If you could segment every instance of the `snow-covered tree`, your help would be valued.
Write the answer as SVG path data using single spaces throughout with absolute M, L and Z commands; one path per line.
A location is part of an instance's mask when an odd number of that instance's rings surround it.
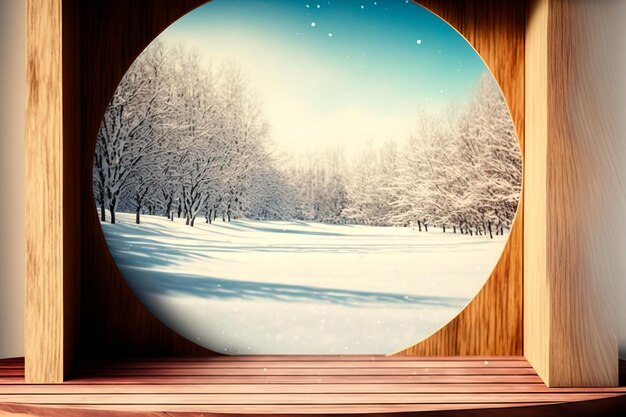
M 465 105 L 434 115 L 424 111 L 418 113 L 414 130 L 404 142 L 389 142 L 380 147 L 371 147 L 347 159 L 341 146 L 288 161 L 272 152 L 271 135 L 259 101 L 254 95 L 242 70 L 233 62 L 214 69 L 190 51 L 156 42 L 142 53 L 123 78 L 108 107 L 99 131 L 93 169 L 93 192 L 104 222 L 108 210 L 113 224 L 118 209 L 135 213 L 139 225 L 142 213 L 154 214 L 158 211 L 172 220 L 183 215 L 187 225 L 194 226 L 198 215 L 203 215 L 208 224 L 220 216 L 225 222 L 235 218 L 274 219 L 296 219 L 333 223 L 354 223 L 387 226 L 417 226 L 419 231 L 428 231 L 429 225 L 437 225 L 455 232 L 492 236 L 501 233 L 512 223 L 521 186 L 521 161 L 514 129 L 506 104 L 492 78 L 485 74 L 478 82 L 471 100 Z
M 167 130 L 163 129 L 156 132 L 153 128 L 158 119 L 173 110 L 170 91 L 172 83 L 168 76 L 166 47 L 157 42 L 148 47 L 133 64 L 121 81 L 107 109 L 99 130 L 94 167 L 96 182 L 94 190 L 101 206 L 110 209 L 111 223 L 115 223 L 115 213 L 120 202 L 120 197 L 135 172 L 143 170 L 154 165 L 155 161 L 152 157 L 167 150 Z

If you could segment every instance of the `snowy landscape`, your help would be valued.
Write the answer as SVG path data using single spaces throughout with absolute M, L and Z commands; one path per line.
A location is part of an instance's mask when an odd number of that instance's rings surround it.
M 455 235 L 435 229 L 423 234 L 414 229 L 353 225 L 334 225 L 293 221 L 257 221 L 237 220 L 209 225 L 203 223 L 190 230 L 180 221 L 171 222 L 161 216 L 144 216 L 142 225 L 136 225 L 132 214 L 120 213 L 117 225 L 103 224 L 104 233 L 118 267 L 132 289 L 152 312 L 167 325 L 191 340 L 217 352 L 235 354 L 290 353 L 349 354 L 368 353 L 391 353 L 426 337 L 454 317 L 481 288 L 499 256 L 506 235 L 494 239 Z M 450 253 L 454 253 L 454 262 L 449 261 Z
M 316 8 L 280 0 L 216 0 L 201 7 L 166 30 L 133 63 L 115 91 L 100 126 L 93 163 L 93 196 L 107 243 L 123 277 L 148 309 L 173 330 L 204 347 L 227 354 L 330 353 L 389 353 L 418 342 L 450 321 L 480 290 L 499 259 L 517 211 L 522 176 L 520 151 L 511 116 L 500 90 L 479 57 L 460 35 L 431 13 L 411 3 L 397 2 L 373 12 L 351 1 Z M 407 36 L 418 27 L 432 38 Z M 429 67 L 427 77 L 413 77 L 423 65 Z M 284 27 L 275 24 L 275 16 L 285 13 Z M 387 37 L 399 48 L 389 48 L 380 39 Z M 209 45 L 201 39 L 221 40 Z

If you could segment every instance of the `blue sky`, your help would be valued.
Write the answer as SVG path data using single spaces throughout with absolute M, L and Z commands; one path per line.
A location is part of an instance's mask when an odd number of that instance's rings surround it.
M 422 111 L 440 111 L 452 103 L 463 103 L 470 95 L 474 84 L 487 69 L 480 58 L 466 41 L 449 25 L 419 5 L 401 0 L 354 1 L 350 0 L 320 1 L 280 0 L 213 0 L 188 14 L 169 27 L 160 37 L 163 41 L 184 43 L 199 51 L 207 62 L 237 61 L 248 76 L 251 86 L 264 106 L 264 113 L 270 124 L 273 139 L 280 150 L 292 153 L 313 151 L 338 145 L 355 149 L 368 144 L 376 145 L 388 140 L 402 141 L 407 137 L 416 118 Z

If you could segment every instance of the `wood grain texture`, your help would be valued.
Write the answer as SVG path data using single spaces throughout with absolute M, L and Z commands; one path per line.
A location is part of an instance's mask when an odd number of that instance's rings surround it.
M 594 246 L 589 243 L 608 236 L 601 233 L 607 223 L 602 206 L 617 192 L 603 186 L 602 177 L 623 162 L 611 155 L 622 143 L 601 109 L 605 94 L 610 95 L 614 85 L 606 85 L 606 77 L 598 78 L 602 68 L 611 67 L 610 31 L 601 27 L 618 27 L 609 2 L 542 0 L 533 3 L 533 12 L 538 13 L 539 29 L 530 25 L 529 30 L 536 30 L 536 43 L 526 60 L 545 61 L 533 69 L 534 74 L 528 79 L 529 94 L 537 94 L 533 99 L 538 107 L 546 108 L 545 114 L 529 114 L 528 123 L 536 129 L 529 138 L 537 157 L 526 176 L 537 186 L 528 189 L 528 201 L 533 209 L 528 216 L 526 266 L 536 274 L 526 280 L 526 351 L 529 358 L 549 387 L 579 386 L 616 386 L 618 382 L 618 355 L 614 317 L 616 302 L 612 279 L 607 273 L 622 253 L 614 251 L 614 258 L 598 253 L 600 262 L 593 257 Z
M 524 355 L 548 384 L 549 356 L 545 354 L 549 349 L 550 328 L 549 323 L 549 291 L 547 283 L 546 258 L 547 254 L 546 181 L 548 129 L 548 113 L 547 40 L 549 0 L 533 1 L 529 6 L 526 40 L 526 83 L 528 87 L 526 95 L 526 168 L 525 175 L 526 199 L 524 209 L 525 226 L 524 233 Z
M 191 0 L 180 2 L 161 0 L 157 2 L 145 1 L 130 2 L 121 1 L 107 2 L 95 1 L 82 4 L 81 68 L 83 89 L 82 102 L 83 113 L 82 190 L 83 261 L 82 308 L 83 351 L 101 355 L 130 354 L 174 354 L 205 355 L 209 352 L 183 339 L 163 326 L 140 304 L 123 280 L 109 253 L 100 228 L 91 192 L 91 168 L 97 130 L 109 99 L 125 71 L 135 58 L 155 36 L 177 18 L 206 1 Z M 502 257 L 486 285 L 468 307 L 454 320 L 434 335 L 415 346 L 403 350 L 400 354 L 443 355 L 520 355 L 522 351 L 522 273 L 521 269 L 522 233 L 522 215 L 518 214 Z M 524 6 L 484 0 L 469 0 L 464 2 L 449 3 L 430 1 L 421 2 L 448 21 L 464 35 L 483 57 L 499 82 L 510 107 L 523 150 L 523 74 Z
M 215 415 L 221 413 L 280 415 L 348 415 L 391 415 L 399 413 L 403 415 L 474 416 L 581 415 L 577 411 L 582 409 L 589 415 L 617 415 L 626 409 L 626 388 L 550 389 L 543 384 L 525 359 L 517 357 L 502 357 L 496 362 L 490 357 L 457 358 L 399 357 L 371 356 L 364 366 L 362 355 L 346 362 L 344 356 L 307 356 L 305 360 L 298 356 L 263 356 L 226 358 L 218 356 L 196 360 L 188 357 L 145 360 L 108 361 L 100 365 L 94 363 L 87 369 L 80 367 L 76 375 L 64 384 L 25 384 L 20 360 L 0 361 L 0 415 L 4 412 L 10 415 L 85 416 L 128 415 Z M 426 374 L 433 370 L 439 373 L 437 382 L 428 381 L 424 376 L 399 375 L 398 370 Z M 221 371 L 223 375 L 211 380 L 211 376 L 195 377 L 189 374 L 189 368 L 206 375 Z M 294 365 L 304 366 L 300 371 L 310 375 L 302 377 L 298 371 L 282 375 L 270 371 L 295 370 Z M 315 375 L 333 369 L 341 370 L 341 374 L 332 377 Z M 375 364 L 382 375 L 363 376 Z M 152 381 L 146 379 L 146 371 L 160 377 Z M 512 370 L 526 370 L 528 375 L 516 375 Z M 251 369 L 266 376 L 250 376 Z M 83 373 L 100 375 L 97 381 Z
M 448 324 L 428 338 L 397 353 L 405 355 L 521 355 L 523 340 L 522 307 L 523 303 L 522 264 L 524 219 L 522 194 L 515 220 L 502 255 L 485 285 L 467 307 Z M 516 128 L 522 154 L 524 157 L 524 54 L 526 1 L 512 2 L 477 0 L 446 2 L 434 0 L 422 0 L 418 2 L 444 19 L 462 34 L 481 56 L 497 81 L 507 102 Z
M 77 197 L 81 184 L 79 179 L 80 137 L 79 87 L 76 82 L 78 71 L 78 23 L 77 4 L 76 0 L 54 1 L 27 0 L 26 4 L 27 36 L 26 197 L 26 270 L 25 331 L 26 377 L 30 382 L 60 382 L 71 367 L 75 352 L 78 329 L 80 282 L 80 201 Z
M 82 280 L 81 349 L 85 356 L 130 355 L 207 355 L 212 353 L 177 335 L 152 316 L 137 299 L 120 274 L 105 242 L 97 215 L 92 193 L 92 174 L 93 158 L 98 130 L 108 103 L 125 72 L 139 54 L 161 31 L 188 11 L 206 2 L 205 0 L 138 0 L 134 1 L 118 0 L 81 1 L 81 34 L 80 55 L 82 125 L 83 146 L 81 158 L 77 162 L 81 168 L 82 190 L 80 195 L 82 226 Z
M 62 382 L 64 372 L 63 343 L 63 278 L 64 274 L 63 249 L 63 113 L 62 90 L 62 0 L 28 0 L 26 4 L 27 52 L 27 85 L 26 100 L 28 111 L 26 117 L 25 175 L 26 195 L 25 218 L 30 220 L 26 223 L 25 334 L 26 380 L 36 382 Z
M 48 341 L 59 346 L 52 356 L 67 353 L 67 358 L 75 356 L 71 349 L 75 344 L 73 337 L 81 326 L 80 352 L 96 355 L 171 354 L 206 355 L 212 353 L 175 334 L 154 318 L 138 301 L 124 281 L 109 253 L 97 218 L 91 191 L 91 169 L 97 131 L 108 102 L 126 69 L 149 42 L 173 21 L 205 1 L 201 0 L 173 1 L 95 1 L 78 3 L 66 0 L 62 4 L 80 18 L 79 35 L 61 37 L 61 4 L 47 2 L 36 12 L 31 8 L 33 35 L 29 49 L 33 58 L 29 63 L 31 78 L 29 94 L 29 138 L 33 138 L 28 151 L 29 204 L 27 208 L 30 218 L 47 218 L 51 221 L 29 225 L 28 241 L 30 288 L 27 293 L 33 303 L 46 304 L 46 319 L 58 324 L 60 334 L 48 333 Z M 454 320 L 433 336 L 401 353 L 438 355 L 521 354 L 521 268 L 522 216 L 518 214 L 502 258 L 485 286 L 471 304 Z M 425 5 L 453 24 L 473 44 L 492 70 L 508 101 L 523 149 L 523 69 L 520 64 L 523 60 L 523 11 L 520 6 L 484 0 L 470 0 L 454 3 L 423 1 Z M 41 346 L 36 340 L 36 328 L 47 322 L 40 315 L 44 310 L 35 307 L 29 309 L 33 346 Z M 45 69 L 35 72 L 38 54 L 47 54 Z M 63 54 L 64 63 L 61 74 L 62 41 L 70 44 L 72 53 Z M 77 227 L 69 227 L 62 216 L 82 219 Z M 81 141 L 77 144 L 73 121 L 79 119 Z M 67 111 L 61 117 L 62 94 L 73 111 Z M 57 113 L 37 115 L 37 104 L 47 103 L 45 111 Z M 72 279 L 76 268 L 80 268 L 81 282 Z M 57 291 L 64 291 L 66 303 L 62 305 Z M 80 214 L 76 215 L 75 201 L 80 201 Z M 80 244 L 80 257 L 75 252 L 76 244 Z M 67 332 L 63 333 L 60 324 L 64 321 Z M 54 39 L 39 39 L 34 36 L 47 36 Z M 75 95 L 80 105 L 72 105 Z M 47 360 L 48 367 L 58 362 Z

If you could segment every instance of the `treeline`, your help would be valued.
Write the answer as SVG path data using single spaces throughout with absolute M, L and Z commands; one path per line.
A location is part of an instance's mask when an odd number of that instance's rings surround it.
M 109 105 L 100 128 L 94 160 L 93 177 L 94 196 L 100 209 L 101 221 L 106 221 L 108 211 L 111 223 L 115 223 L 117 210 L 135 212 L 138 224 L 142 213 L 162 214 L 171 219 L 183 216 L 188 225 L 193 226 L 198 216 L 203 216 L 208 223 L 220 216 L 228 220 L 248 210 L 262 211 L 268 199 L 275 198 L 278 205 L 281 196 L 273 194 L 281 175 L 274 169 L 275 163 L 267 145 L 267 126 L 239 68 L 232 63 L 216 70 L 202 64 L 198 56 L 179 47 L 173 49 L 157 41 L 143 52 L 124 76 Z
M 427 231 L 430 224 L 455 232 L 482 235 L 502 234 L 510 227 L 516 212 L 521 187 L 522 165 L 517 138 L 507 106 L 491 77 L 486 74 L 481 77 L 468 104 L 458 109 L 453 109 L 438 117 L 425 113 L 420 114 L 413 133 L 404 144 L 389 143 L 379 148 L 372 148 L 349 160 L 337 151 L 305 159 L 291 171 L 289 176 L 296 191 L 297 217 L 314 221 L 392 226 L 411 226 Z
M 309 221 L 395 226 L 413 226 L 427 231 L 430 224 L 469 234 L 503 233 L 514 217 L 521 187 L 521 163 L 517 140 L 507 107 L 492 79 L 485 74 L 476 86 L 472 100 L 464 107 L 437 117 L 420 114 L 413 134 L 403 144 L 389 143 L 380 148 L 371 148 L 349 159 L 340 148 L 290 161 L 278 158 L 272 153 L 268 127 L 241 71 L 233 64 L 216 69 L 204 66 L 196 55 L 180 48 L 174 49 L 156 42 L 144 52 L 127 72 L 109 105 L 100 129 L 94 163 L 94 195 L 103 220 L 114 223 L 117 210 L 134 212 L 138 224 L 143 213 L 164 215 L 171 219 L 182 218 L 192 227 L 200 216 L 207 224 L 219 218 L 229 222 L 232 218 L 265 219 L 297 219 Z

